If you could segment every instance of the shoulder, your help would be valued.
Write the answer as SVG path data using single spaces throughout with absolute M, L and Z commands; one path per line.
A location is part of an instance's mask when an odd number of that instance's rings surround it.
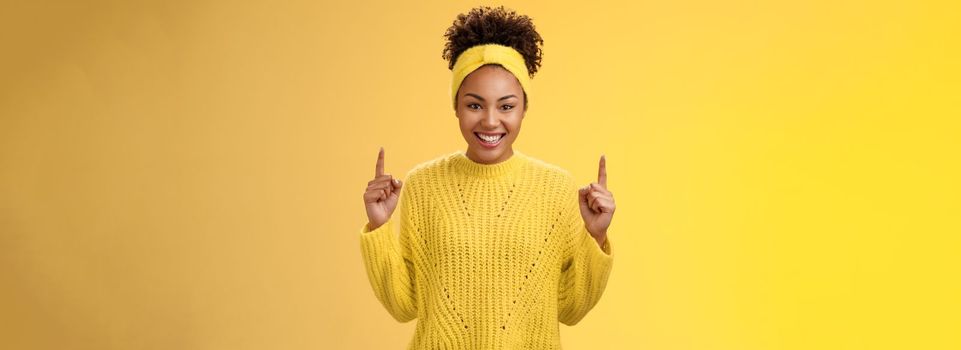
M 530 170 L 534 175 L 554 185 L 573 185 L 575 181 L 574 178 L 574 174 L 558 165 L 529 155 L 524 155 L 527 157 Z
M 570 212 L 577 207 L 578 191 L 576 180 L 572 172 L 556 164 L 534 157 L 528 156 L 528 169 L 525 170 L 526 174 L 520 182 L 529 187 L 530 193 L 534 193 L 542 199 L 539 202 L 541 206 L 551 207 L 553 211 L 558 211 L 562 213 Z
M 440 176 L 445 173 L 451 160 L 458 152 L 450 152 L 422 162 L 415 165 L 405 174 L 405 183 L 417 184 L 421 183 L 430 178 Z
M 555 164 L 529 155 L 525 155 L 529 161 L 528 164 L 530 174 L 539 181 L 551 188 L 559 189 L 565 191 L 576 189 L 576 179 L 570 171 Z

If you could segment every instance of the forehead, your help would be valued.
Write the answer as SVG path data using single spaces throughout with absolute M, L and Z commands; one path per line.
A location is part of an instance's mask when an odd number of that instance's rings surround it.
M 462 82 L 460 90 L 461 94 L 472 93 L 478 94 L 482 96 L 494 96 L 499 97 L 512 94 L 521 96 L 523 89 L 516 77 L 506 69 L 498 65 L 485 65 L 470 73 Z

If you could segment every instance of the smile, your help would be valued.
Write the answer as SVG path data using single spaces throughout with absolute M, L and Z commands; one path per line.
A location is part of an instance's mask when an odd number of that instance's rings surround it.
M 483 146 L 491 148 L 498 146 L 503 139 L 506 133 L 491 134 L 484 134 L 476 132 L 475 131 L 475 135 Z

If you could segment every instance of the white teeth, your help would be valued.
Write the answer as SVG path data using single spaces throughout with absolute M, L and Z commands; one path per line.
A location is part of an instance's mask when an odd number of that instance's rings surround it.
M 485 141 L 489 143 L 495 143 L 500 140 L 500 139 L 503 135 L 504 134 L 494 135 L 493 136 L 477 133 L 478 136 Z

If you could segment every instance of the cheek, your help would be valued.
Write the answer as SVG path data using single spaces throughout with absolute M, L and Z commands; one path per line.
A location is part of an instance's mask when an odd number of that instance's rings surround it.
M 460 130 L 462 137 L 466 140 L 471 140 L 474 136 L 473 131 L 475 126 L 469 118 L 460 118 L 458 122 Z
M 518 113 L 520 114 L 517 115 L 512 117 L 509 121 L 508 126 L 511 130 L 512 131 L 516 132 L 520 130 L 523 118 L 523 114 Z
M 458 119 L 459 126 L 462 132 L 466 134 L 468 133 L 472 133 L 472 131 L 473 127 L 468 119 L 462 117 Z

